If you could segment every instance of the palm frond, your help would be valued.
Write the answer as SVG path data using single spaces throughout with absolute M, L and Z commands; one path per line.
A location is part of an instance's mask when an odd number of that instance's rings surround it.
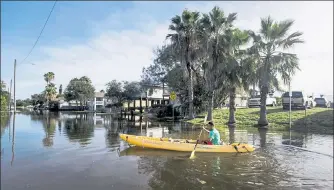
M 272 26 L 274 21 L 273 20 L 270 16 L 269 16 L 265 18 L 261 18 L 261 27 L 260 32 L 266 40 L 269 40 L 271 37 L 272 30 Z
M 290 29 L 293 24 L 294 24 L 294 20 L 286 20 L 279 22 L 278 26 L 275 33 L 276 33 L 275 36 L 275 37 L 279 39 L 280 38 L 281 38 L 285 37 L 287 33 Z
M 175 25 L 180 25 L 181 23 L 181 17 L 178 15 L 177 15 L 171 19 L 172 24 Z
M 230 13 L 227 18 L 227 22 L 230 23 L 234 22 L 237 18 L 237 13 Z

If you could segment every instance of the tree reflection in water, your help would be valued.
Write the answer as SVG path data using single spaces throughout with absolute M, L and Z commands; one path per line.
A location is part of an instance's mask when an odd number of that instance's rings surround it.
M 114 151 L 119 147 L 120 143 L 120 139 L 118 133 L 123 127 L 123 122 L 124 121 L 113 118 L 112 115 L 104 117 L 105 124 L 106 122 L 107 124 L 103 126 L 106 128 L 106 132 L 105 136 L 107 147 L 108 147 L 110 151 Z
M 0 117 L 1 117 L 0 121 L 1 131 L 1 138 L 5 133 L 5 131 L 7 127 L 8 127 L 10 131 L 10 121 L 11 113 L 1 113 Z
M 58 118 L 58 114 L 56 113 L 46 111 L 46 112 L 41 111 L 39 112 L 35 112 L 31 113 L 31 120 L 36 121 L 41 121 L 45 135 L 45 136 L 42 140 L 43 146 L 46 147 L 52 147 L 54 142 L 54 138 L 56 129 L 56 122 Z
M 94 124 L 92 120 L 90 120 L 82 114 L 78 115 L 74 115 L 76 116 L 73 118 L 67 118 L 65 122 L 65 133 L 67 136 L 70 142 L 77 142 L 82 146 L 87 146 L 91 141 L 92 137 L 94 137 Z

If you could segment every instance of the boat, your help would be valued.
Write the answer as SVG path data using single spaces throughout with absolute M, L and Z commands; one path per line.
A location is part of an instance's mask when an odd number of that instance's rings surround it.
M 154 137 L 140 136 L 125 134 L 119 134 L 120 138 L 124 141 L 131 145 L 145 148 L 158 149 L 177 151 L 186 152 L 193 152 L 196 140 L 188 139 L 178 139 L 162 138 Z M 239 153 L 252 152 L 256 149 L 252 145 L 241 143 L 233 143 L 231 144 L 219 145 L 215 145 L 197 144 L 196 152 L 213 152 L 220 153 L 218 152 L 235 153 Z

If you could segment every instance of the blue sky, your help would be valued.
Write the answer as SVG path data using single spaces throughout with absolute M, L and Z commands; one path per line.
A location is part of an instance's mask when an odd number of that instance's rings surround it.
M 305 44 L 298 46 L 293 50 L 300 56 L 301 71 L 297 73 L 292 84 L 293 88 L 303 90 L 309 93 L 316 93 L 333 94 L 333 2 L 236 2 L 107 2 L 73 2 L 59 1 L 36 47 L 24 64 L 17 66 L 17 98 L 28 98 L 31 94 L 41 92 L 44 87 L 43 74 L 52 70 L 55 74 L 55 82 L 58 87 L 61 83 L 65 87 L 71 78 L 86 75 L 91 78 L 97 90 L 104 89 L 107 82 L 114 79 L 121 80 L 139 80 L 142 67 L 151 64 L 153 57 L 152 49 L 163 44 L 165 37 L 168 32 L 168 25 L 171 17 L 180 13 L 185 8 L 207 12 L 215 5 L 220 6 L 226 13 L 235 12 L 239 13 L 237 24 L 240 28 L 258 30 L 260 23 L 260 17 L 271 15 L 277 20 L 281 20 L 289 18 L 295 19 L 296 23 L 293 29 L 304 32 Z M 8 83 L 13 76 L 13 63 L 15 58 L 20 63 L 28 53 L 36 39 L 54 3 L 49 1 L 11 2 L 1 2 L 1 79 Z M 28 65 L 32 63 L 37 65 Z

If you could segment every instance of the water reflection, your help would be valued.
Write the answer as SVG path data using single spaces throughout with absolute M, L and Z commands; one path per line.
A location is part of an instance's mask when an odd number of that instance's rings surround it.
M 94 119 L 93 122 L 82 114 L 79 115 L 76 115 L 75 118 L 68 118 L 65 122 L 65 132 L 68 138 L 71 142 L 78 142 L 81 146 L 85 146 L 89 144 L 90 144 L 91 140 L 94 135 Z
M 0 120 L 1 134 L 1 138 L 5 132 L 7 127 L 10 126 L 10 121 L 11 113 L 1 113 L 0 118 L 1 116 Z
M 236 142 L 235 141 L 235 127 L 231 127 L 233 126 L 229 127 L 229 144 Z
M 266 128 L 259 128 L 258 130 L 260 138 L 260 146 L 262 147 L 266 147 L 266 143 L 267 133 L 268 129 Z
M 254 145 L 258 148 L 255 152 L 247 154 L 231 153 L 233 154 L 196 153 L 196 160 L 188 159 L 189 153 L 148 149 L 137 147 L 128 148 L 127 144 L 120 140 L 118 134 L 120 132 L 149 136 L 160 136 L 176 138 L 197 138 L 199 133 L 198 127 L 190 124 L 179 122 L 161 123 L 138 117 L 132 120 L 128 119 L 123 120 L 116 118 L 112 115 L 82 114 L 37 112 L 33 114 L 18 114 L 7 121 L 8 126 L 8 130 L 4 130 L 2 136 L 9 135 L 5 140 L 1 139 L 3 148 L 11 150 L 11 154 L 5 155 L 1 162 L 1 167 L 7 172 L 1 174 L 4 189 L 19 189 L 29 183 L 33 189 L 104 189 L 112 187 L 116 189 L 239 189 L 280 189 L 303 188 L 305 183 L 313 183 L 312 189 L 328 189 L 333 187 L 333 157 L 316 154 L 310 151 L 327 153 L 333 155 L 332 145 L 333 141 L 333 136 L 322 136 L 306 133 L 276 133 L 268 130 L 248 131 L 235 128 L 229 128 L 221 134 L 225 142 L 246 142 Z M 292 149 L 284 145 L 306 148 L 308 151 Z M 7 167 L 5 163 L 10 163 L 13 167 Z
M 11 166 L 12 166 L 14 161 L 15 155 L 15 126 L 16 116 L 17 115 L 13 114 L 13 129 L 12 144 L 12 153 Z

